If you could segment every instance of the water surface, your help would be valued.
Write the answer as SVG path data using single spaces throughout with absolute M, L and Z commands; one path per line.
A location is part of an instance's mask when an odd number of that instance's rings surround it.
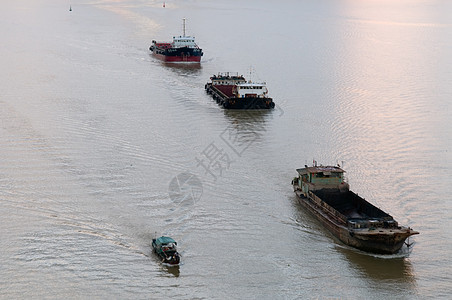
M 214 299 L 378 298 L 447 298 L 452 291 L 450 226 L 451 210 L 449 187 L 452 174 L 451 54 L 452 6 L 448 1 L 285 1 L 170 1 L 163 9 L 161 1 L 89 1 L 69 3 L 52 0 L 1 2 L 0 31 L 2 36 L 0 81 L 0 223 L 0 298 L 158 298 L 162 297 Z M 353 190 L 422 234 L 413 237 L 414 247 L 392 256 L 374 256 L 350 249 L 334 239 L 319 223 L 300 207 L 289 185 L 298 168 L 314 159 L 325 164 L 343 164 Z M 258 81 L 265 81 L 278 108 L 272 111 L 223 111 L 203 90 L 211 75 L 224 71 L 237 72 Z M 182 66 L 163 64 L 147 53 L 151 40 L 167 40 L 181 32 L 183 17 L 187 18 L 187 33 L 194 35 L 205 53 L 201 65 Z M 162 266 L 149 247 L 154 234 L 172 235 L 179 243 L 183 264 L 177 269 Z M 178 201 L 171 197 L 170 182 L 184 172 L 199 178 L 198 195 Z

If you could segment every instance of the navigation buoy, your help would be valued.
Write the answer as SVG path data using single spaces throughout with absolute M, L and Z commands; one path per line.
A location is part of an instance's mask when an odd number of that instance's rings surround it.
M 72 11 L 71 5 L 69 11 Z

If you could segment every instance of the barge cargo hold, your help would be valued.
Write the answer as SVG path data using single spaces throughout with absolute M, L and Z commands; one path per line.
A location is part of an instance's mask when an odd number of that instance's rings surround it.
M 305 166 L 305 168 L 297 169 L 298 177 L 293 178 L 292 185 L 300 203 L 322 223 L 332 234 L 345 244 L 367 252 L 383 254 L 393 254 L 399 251 L 408 237 L 419 233 L 408 227 L 399 226 L 392 216 L 373 205 L 353 192 L 349 190 L 349 185 L 344 180 L 344 170 L 337 166 Z
M 211 81 L 205 85 L 206 92 L 212 96 L 215 101 L 225 109 L 271 109 L 275 107 L 275 104 L 272 99 L 268 97 L 268 91 L 265 83 L 259 83 L 248 81 L 241 75 L 239 77 L 238 73 L 231 73 L 228 72 L 224 73 L 220 73 L 211 77 Z

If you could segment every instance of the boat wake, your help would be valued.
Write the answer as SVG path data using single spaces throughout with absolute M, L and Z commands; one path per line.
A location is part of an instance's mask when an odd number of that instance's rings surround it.
M 344 244 L 336 244 L 336 247 L 351 251 L 355 253 L 371 257 L 382 259 L 392 259 L 407 258 L 411 253 L 413 248 L 414 242 L 412 242 L 409 247 L 406 245 L 402 246 L 402 247 L 397 253 L 391 254 L 380 254 L 362 251 L 353 247 L 348 246 Z

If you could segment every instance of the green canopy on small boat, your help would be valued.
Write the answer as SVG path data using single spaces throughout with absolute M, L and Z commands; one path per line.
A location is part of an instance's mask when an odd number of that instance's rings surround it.
M 170 237 L 162 236 L 158 238 L 157 238 L 155 242 L 157 246 L 158 245 L 163 245 L 171 243 L 173 243 L 177 245 L 177 242 L 173 239 Z

